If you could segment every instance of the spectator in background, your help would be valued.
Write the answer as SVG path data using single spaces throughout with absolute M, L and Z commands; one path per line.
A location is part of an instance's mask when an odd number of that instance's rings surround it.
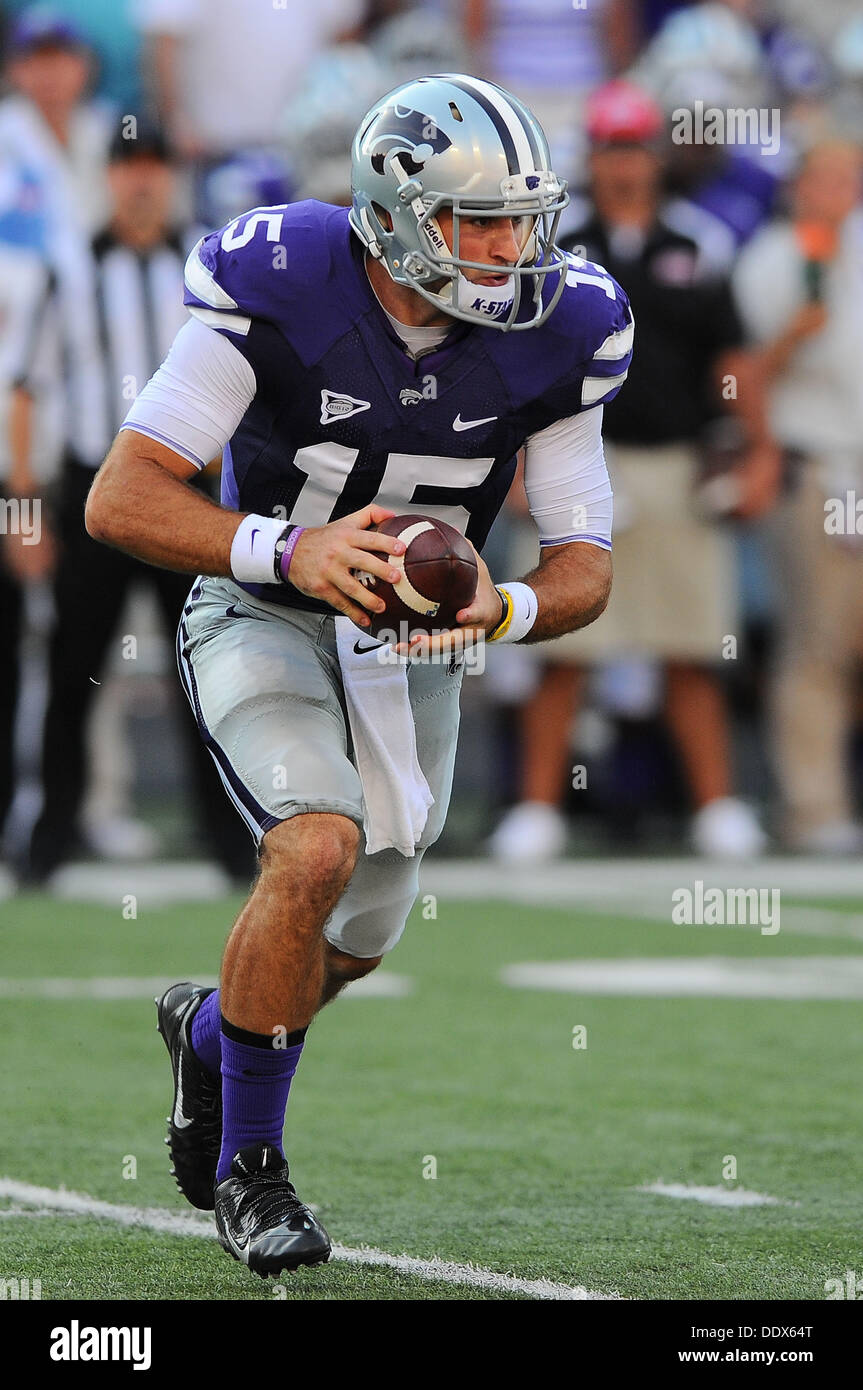
M 217 161 L 236 151 L 274 145 L 279 118 L 314 57 L 330 42 L 356 28 L 364 18 L 363 0 L 315 0 L 311 3 L 276 3 L 272 0 L 136 0 L 135 16 L 149 48 L 149 64 L 157 111 L 179 155 L 196 162 Z
M 106 155 L 111 133 L 108 109 L 85 99 L 93 59 L 78 28 L 53 8 L 36 5 L 23 12 L 12 25 L 9 36 L 6 74 L 11 93 L 0 102 L 0 159 L 15 165 L 25 165 L 39 180 L 51 218 L 50 239 L 54 243 L 92 234 L 107 216 Z
M 45 314 L 57 310 L 53 323 L 46 316 L 22 335 L 22 346 L 38 344 L 40 332 L 59 333 L 63 339 L 67 404 L 66 452 L 53 532 L 43 516 L 42 544 L 28 547 L 11 535 L 5 538 L 6 563 L 22 582 L 54 569 L 55 624 L 50 648 L 50 692 L 43 739 L 42 775 L 44 802 L 21 873 L 27 882 L 43 882 L 78 848 L 78 817 L 87 782 L 85 724 L 130 587 L 138 581 L 151 585 L 172 644 L 191 579 L 146 565 L 91 540 L 84 527 L 84 506 L 92 479 L 135 394 L 161 363 L 186 315 L 183 303 L 183 267 L 189 247 L 169 223 L 175 183 L 165 143 L 159 133 L 140 125 L 133 140 L 120 131 L 112 147 L 109 174 L 112 203 L 110 224 L 93 240 L 87 292 L 72 306 L 45 304 Z M 233 878 L 247 879 L 255 863 L 250 846 L 237 839 L 235 818 L 219 787 L 217 776 L 186 709 L 180 712 L 200 821 L 213 852 Z M 22 361 L 13 406 L 12 467 L 19 491 L 31 496 L 38 490 L 29 465 L 30 359 Z
M 712 0 L 702 4 L 690 5 L 671 13 L 628 74 L 636 84 L 647 89 L 676 123 L 686 112 L 736 109 L 764 111 L 777 135 L 767 63 L 758 32 L 747 15 L 754 8 L 748 0 L 733 4 Z M 756 138 L 747 143 L 736 130 L 732 139 L 671 142 L 666 171 L 667 186 L 691 204 L 704 209 L 728 226 L 738 245 L 746 241 L 771 212 L 782 170 L 784 142 L 766 156 Z
M 204 227 L 209 230 L 223 226 L 251 208 L 275 205 L 290 202 L 296 197 L 293 172 L 287 160 L 268 151 L 239 152 L 223 162 L 213 165 L 202 181 L 201 196 L 201 214 Z
M 592 203 L 583 222 L 562 245 L 608 269 L 630 295 L 636 323 L 636 348 L 625 392 L 605 410 L 604 435 L 615 498 L 614 585 L 608 609 L 592 628 L 527 650 L 547 663 L 537 695 L 524 707 L 522 798 L 492 836 L 491 851 L 504 861 L 539 861 L 561 853 L 565 844 L 565 823 L 560 809 L 572 718 L 583 687 L 585 667 L 613 658 L 644 655 L 665 663 L 665 712 L 696 808 L 691 833 L 696 850 L 709 856 L 746 857 L 760 852 L 764 838 L 751 810 L 732 795 L 728 719 L 719 671 L 724 637 L 739 632 L 734 549 L 730 535 L 698 512 L 699 448 L 707 422 L 719 413 L 719 379 L 726 373 L 743 373 L 742 332 L 727 279 L 717 275 L 695 241 L 665 221 L 662 204 L 661 111 L 651 98 L 627 82 L 613 82 L 595 92 L 587 103 Z M 766 445 L 749 450 L 734 474 L 736 514 L 750 517 L 772 501 L 777 462 L 775 452 Z M 753 446 L 764 438 L 755 391 L 746 400 Z
M 576 7 L 571 0 L 474 0 L 463 0 L 465 35 L 474 52 L 474 70 L 517 94 L 535 113 L 550 143 L 552 166 L 570 180 L 580 172 L 584 153 L 579 144 L 580 118 L 585 95 L 604 80 L 627 66 L 634 59 L 637 40 L 636 8 L 632 0 L 592 0 Z
M 847 138 L 863 144 L 863 13 L 850 17 L 836 37 L 831 49 L 831 56 L 838 78 L 838 85 L 830 103 L 831 114 L 835 128 Z
M 460 32 L 460 26 L 426 10 L 411 7 L 408 11 L 394 16 L 376 28 L 370 41 L 373 51 L 388 73 L 388 79 L 393 87 L 424 75 L 464 70 L 464 42 Z M 367 102 L 365 109 L 373 103 Z
M 38 181 L 21 169 L 6 163 L 0 165 L 0 458 L 0 488 L 5 508 L 0 544 L 0 651 L 3 655 L 3 678 L 0 682 L 0 835 L 12 802 L 14 790 L 14 735 L 20 682 L 19 651 L 24 619 L 22 585 L 6 562 L 6 536 L 15 516 L 9 505 L 24 498 L 31 507 L 33 496 L 25 490 L 26 480 L 12 475 L 6 444 L 9 398 L 16 361 L 34 308 L 47 287 L 48 275 L 45 264 L 46 225 Z M 41 479 L 44 436 L 32 442 Z
M 141 110 L 142 88 L 140 65 L 140 35 L 132 20 L 132 0 L 56 0 L 52 7 L 55 13 L 72 24 L 86 36 L 86 41 L 97 58 L 93 80 L 94 94 L 113 106 L 120 113 L 135 113 Z M 4 0 L 3 11 L 11 18 L 32 7 L 32 0 Z
M 312 62 L 280 118 L 278 129 L 296 181 L 295 195 L 298 200 L 313 199 L 338 205 L 349 205 L 351 201 L 351 148 L 357 128 L 364 115 L 386 90 L 397 85 L 399 79 L 374 50 L 364 44 L 344 42 L 326 49 Z M 447 71 L 446 66 L 422 70 Z
M 776 775 L 783 795 L 788 843 L 799 850 L 856 854 L 863 846 L 863 835 L 854 820 L 848 746 L 853 714 L 852 679 L 863 653 L 863 190 L 863 151 L 855 144 L 827 140 L 806 155 L 792 188 L 792 214 L 765 227 L 744 250 L 733 277 L 738 305 L 747 330 L 759 347 L 758 370 L 768 393 L 770 429 L 786 453 L 792 484 L 773 517 L 772 539 L 778 574 L 778 632 L 773 700 Z

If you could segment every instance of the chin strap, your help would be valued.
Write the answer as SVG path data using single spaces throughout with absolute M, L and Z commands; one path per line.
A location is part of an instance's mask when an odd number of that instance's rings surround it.
M 514 276 L 510 275 L 504 284 L 499 286 L 489 286 L 470 281 L 460 270 L 456 281 L 457 289 L 456 306 L 463 309 L 469 309 L 486 314 L 490 317 L 498 317 L 508 313 L 512 306 L 515 292 L 514 285 Z
M 383 255 L 383 248 L 376 234 L 367 208 L 361 207 L 359 211 L 359 218 L 365 238 L 366 250 L 376 259 L 380 259 Z

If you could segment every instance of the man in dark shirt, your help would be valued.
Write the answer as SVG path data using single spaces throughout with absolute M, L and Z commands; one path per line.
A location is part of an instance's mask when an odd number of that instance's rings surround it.
M 630 372 L 626 396 L 607 405 L 604 423 L 609 469 L 615 493 L 614 594 L 604 617 L 589 631 L 571 634 L 557 643 L 553 654 L 537 646 L 547 662 L 538 692 L 523 711 L 524 769 L 520 800 L 491 838 L 491 852 L 505 860 L 542 860 L 563 851 L 566 825 L 559 810 L 569 733 L 586 665 L 620 656 L 642 656 L 662 662 L 665 673 L 665 713 L 689 783 L 694 810 L 692 840 L 699 853 L 730 857 L 758 854 L 764 838 L 749 807 L 732 795 L 726 706 L 718 671 L 727 638 L 739 633 L 733 540 L 708 512 L 754 517 L 772 502 L 779 461 L 765 438 L 761 392 L 742 348 L 743 334 L 721 258 L 723 239 L 707 213 L 662 205 L 662 114 L 650 97 L 620 80 L 600 89 L 589 101 L 586 115 L 592 145 L 590 200 L 575 208 L 578 223 L 562 244 L 569 252 L 602 265 L 628 290 L 637 324 L 640 350 Z M 702 473 L 708 427 L 723 415 L 723 398 L 745 426 L 745 443 L 736 466 L 705 485 Z
M 171 153 L 158 129 L 139 123 L 133 132 L 118 126 L 110 151 L 108 175 L 112 220 L 96 237 L 74 283 L 57 276 L 34 306 L 23 340 L 13 394 L 10 433 L 14 483 L 19 496 L 36 496 L 39 486 L 32 472 L 30 442 L 35 393 L 34 372 L 44 338 L 59 337 L 65 407 L 65 451 L 51 523 L 43 523 L 40 545 L 7 544 L 5 557 L 8 570 L 21 584 L 53 572 L 55 619 L 50 641 L 49 694 L 42 739 L 42 808 L 18 868 L 24 883 L 42 884 L 77 851 L 85 833 L 80 812 L 88 780 L 86 724 L 130 592 L 136 583 L 150 587 L 171 641 L 188 593 L 186 578 L 96 543 L 83 526 L 86 499 L 101 460 L 132 399 L 156 369 L 187 314 L 182 303 L 183 267 L 192 237 L 175 232 L 170 222 L 175 177 Z M 217 774 L 187 710 L 179 710 L 179 731 L 184 741 L 195 815 L 207 847 L 233 880 L 248 882 L 256 868 L 249 845 L 237 842 L 234 812 L 225 802 Z

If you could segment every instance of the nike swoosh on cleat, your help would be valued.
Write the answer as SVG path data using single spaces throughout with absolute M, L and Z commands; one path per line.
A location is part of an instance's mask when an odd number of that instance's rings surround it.
M 176 1129 L 184 1129 L 190 1126 L 193 1122 L 191 1118 L 186 1118 L 183 1112 L 183 1097 L 181 1073 L 181 1063 L 177 1068 L 176 1093 L 173 1114 L 173 1123 Z
M 224 1234 L 232 1251 L 238 1260 L 247 1265 L 249 1261 L 251 1238 L 248 1239 L 244 1247 L 239 1246 L 232 1237 L 229 1229 L 225 1225 Z
M 497 419 L 497 416 L 490 417 L 469 421 L 462 421 L 459 413 L 454 420 L 452 428 L 458 432 L 474 428 L 480 425 L 491 422 Z

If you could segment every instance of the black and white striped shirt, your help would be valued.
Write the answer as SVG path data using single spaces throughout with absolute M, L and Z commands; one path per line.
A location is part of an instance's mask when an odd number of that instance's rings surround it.
M 186 254 L 196 237 L 183 238 L 173 233 L 145 251 L 127 246 L 108 229 L 94 239 L 89 256 L 63 273 L 47 277 L 44 293 L 34 300 L 29 322 L 21 335 L 21 349 L 14 384 L 32 391 L 48 356 L 64 393 L 66 450 L 76 461 L 94 469 L 100 465 L 134 400 L 161 363 L 188 314 L 183 304 L 183 271 Z

